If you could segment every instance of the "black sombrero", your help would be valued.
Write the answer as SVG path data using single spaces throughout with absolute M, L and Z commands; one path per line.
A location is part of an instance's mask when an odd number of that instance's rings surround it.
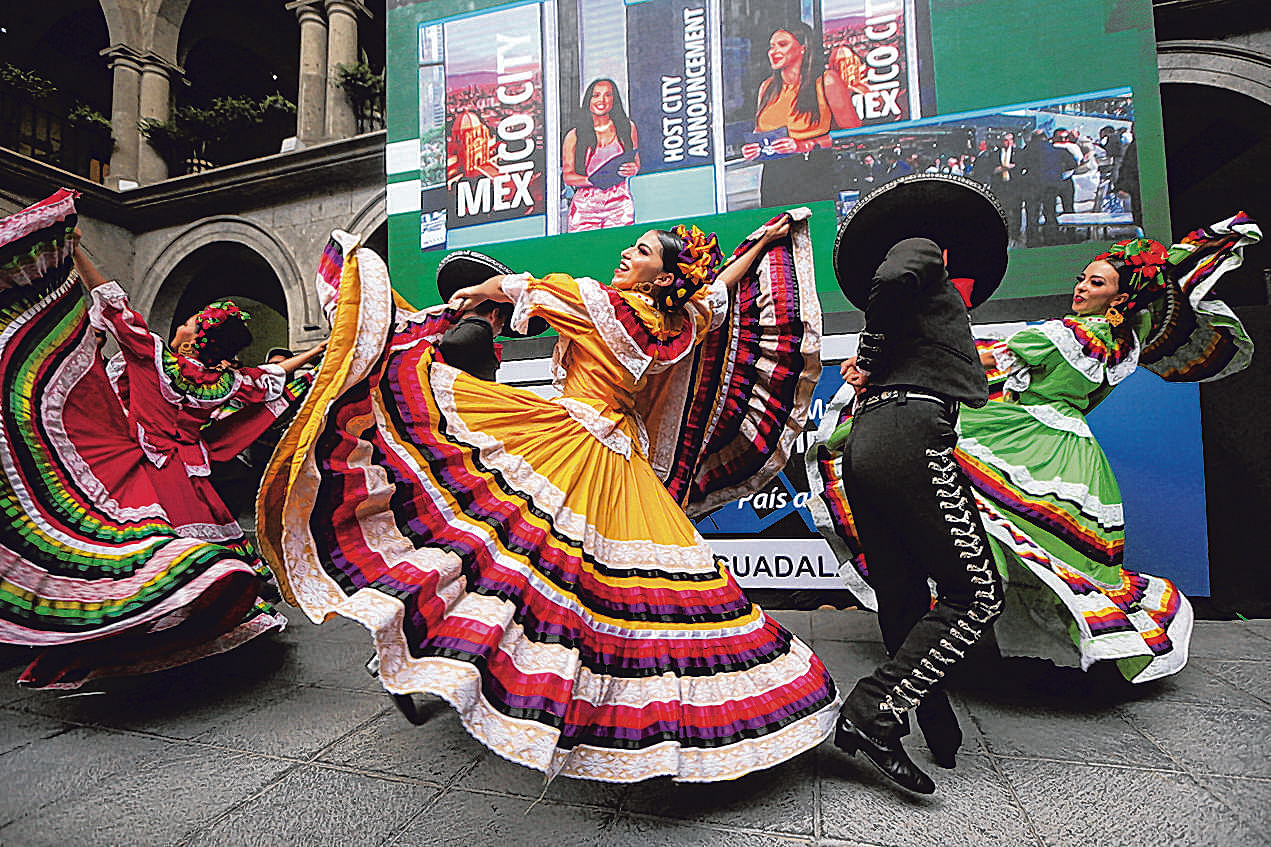
M 443 302 L 447 302 L 460 289 L 483 282 L 491 276 L 512 274 L 511 269 L 489 256 L 475 251 L 463 250 L 451 253 L 444 257 L 437 267 L 436 276 L 438 291 Z M 541 317 L 530 318 L 527 334 L 518 333 L 511 328 L 512 304 L 500 304 L 504 314 L 504 327 L 500 335 L 512 338 L 532 337 L 543 333 L 549 326 Z
M 850 210 L 838 228 L 833 256 L 836 279 L 846 296 L 857 308 L 865 309 L 874 273 L 893 245 L 909 237 L 929 238 L 949 253 L 949 277 L 975 280 L 970 299 L 972 308 L 987 300 L 1000 284 L 1006 271 L 1008 236 L 1007 217 L 989 189 L 968 178 L 947 174 L 914 174 L 894 180 L 870 192 Z

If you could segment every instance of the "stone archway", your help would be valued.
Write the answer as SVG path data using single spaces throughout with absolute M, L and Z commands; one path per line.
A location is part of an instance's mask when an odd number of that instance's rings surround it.
M 282 285 L 268 264 L 259 254 L 239 243 L 222 241 L 204 245 L 183 257 L 161 288 L 156 301 L 165 304 L 164 314 L 152 313 L 150 327 L 166 339 L 180 323 L 211 302 L 229 297 L 252 316 L 248 325 L 254 340 L 239 356 L 246 365 L 264 362 L 269 348 L 290 346 L 286 300 Z M 167 303 L 173 304 L 170 313 L 166 308 Z
M 138 30 L 140 15 L 136 8 L 124 8 L 135 5 L 127 0 L 98 0 L 98 4 L 106 20 L 110 44 L 140 44 L 140 34 Z
M 348 232 L 369 236 L 370 233 L 386 223 L 387 219 L 386 197 L 387 187 L 380 187 L 378 191 L 363 205 L 350 221 L 347 228 Z
M 177 64 L 180 33 L 185 17 L 192 0 L 161 0 L 160 7 L 145 21 L 148 30 L 145 34 L 147 47 L 166 61 Z
M 202 248 L 218 244 L 234 244 L 257 255 L 277 280 L 282 289 L 291 346 L 307 346 L 326 336 L 325 325 L 315 293 L 289 251 L 280 240 L 250 220 L 235 216 L 220 216 L 202 220 L 192 225 L 173 239 L 148 268 L 134 296 L 134 302 L 139 311 L 149 316 L 153 327 L 166 327 L 174 316 L 184 287 L 177 278 L 174 285 L 167 284 L 186 258 Z M 192 266 L 186 266 L 182 273 L 188 272 Z M 192 276 L 184 280 L 187 285 Z
M 1222 41 L 1172 40 L 1157 44 L 1159 77 L 1162 84 L 1172 83 L 1205 85 L 1239 93 L 1271 105 L 1271 56 L 1260 52 Z
M 1168 40 L 1157 45 L 1171 211 L 1176 236 L 1241 209 L 1260 220 L 1271 224 L 1271 99 L 1271 54 L 1219 40 Z M 1254 298 L 1265 298 L 1260 269 L 1271 265 L 1271 246 L 1264 242 L 1246 252 L 1246 266 L 1238 273 Z M 1229 281 L 1225 286 L 1229 296 L 1235 294 Z
M 354 216 L 347 227 L 347 231 L 363 236 L 363 245 L 373 250 L 387 262 L 389 257 L 388 253 L 386 188 L 381 188 Z

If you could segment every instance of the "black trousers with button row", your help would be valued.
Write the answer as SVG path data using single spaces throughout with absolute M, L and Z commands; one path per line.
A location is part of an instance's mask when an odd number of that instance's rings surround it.
M 872 407 L 855 417 L 843 457 L 842 476 L 867 565 L 869 580 L 877 595 L 879 624 L 890 659 L 857 683 L 844 702 L 843 713 L 872 739 L 891 744 L 908 732 L 908 712 L 924 702 L 946 713 L 956 732 L 956 723 L 940 685 L 973 644 L 987 632 L 1002 608 L 1003 590 L 966 476 L 953 457 L 957 403 L 942 404 L 910 398 Z M 932 606 L 928 578 L 936 582 L 938 601 Z

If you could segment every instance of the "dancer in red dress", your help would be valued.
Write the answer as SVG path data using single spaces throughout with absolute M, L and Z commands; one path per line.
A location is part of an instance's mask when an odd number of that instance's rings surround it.
M 253 552 L 196 469 L 217 453 L 218 436 L 202 441 L 198 424 L 212 415 L 217 394 L 256 401 L 254 422 L 228 439 L 250 438 L 282 387 L 284 370 L 218 370 L 172 352 L 144 326 L 117 285 L 107 284 L 86 261 L 79 264 L 95 290 L 90 302 L 72 271 L 76 218 L 73 193 L 64 191 L 0 222 L 0 568 L 0 643 L 39 648 L 19 681 L 33 687 L 74 688 L 95 677 L 153 671 L 226 650 L 286 623 L 258 594 L 262 586 Z M 116 335 L 124 352 L 116 373 L 119 396 L 115 395 L 89 314 L 99 327 Z
M 129 430 L 147 459 L 146 469 L 161 497 L 170 523 L 184 535 L 226 546 L 258 562 L 250 541 L 212 486 L 209 478 L 213 461 L 228 461 L 245 449 L 289 406 L 283 391 L 289 375 L 322 353 L 323 344 L 277 363 L 251 367 L 236 365 L 233 358 L 252 341 L 245 321 L 251 317 L 231 300 L 216 301 L 194 315 L 174 331 L 170 346 L 149 329 L 117 282 L 108 281 L 76 246 L 73 261 L 92 298 L 91 323 L 117 340 L 121 352 L 110 361 L 107 371 L 127 417 Z M 216 417 L 226 407 L 236 408 L 231 416 Z M 261 565 L 261 576 L 269 576 Z

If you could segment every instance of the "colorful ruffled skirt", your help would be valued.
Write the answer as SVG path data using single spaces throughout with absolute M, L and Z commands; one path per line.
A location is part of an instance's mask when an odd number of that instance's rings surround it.
M 1124 521 L 1119 487 L 1101 447 L 1085 428 L 1080 433 L 1047 425 L 1022 405 L 994 400 L 981 408 L 961 408 L 955 457 L 966 472 L 1006 590 L 1006 604 L 994 630 L 1002 655 L 1039 657 L 1084 669 L 1099 660 L 1115 661 L 1127 680 L 1144 682 L 1177 672 L 1185 665 L 1193 618 L 1190 603 L 1170 580 L 1122 568 Z M 865 607 L 876 610 L 876 598 L 869 581 L 867 552 L 861 548 L 839 475 L 839 455 L 830 445 L 840 443 L 850 423 L 849 385 L 829 405 L 816 441 L 806 456 L 815 521 L 840 561 L 839 575 Z M 1073 426 L 1074 409 L 1062 416 Z
M 520 389 L 479 380 L 435 360 L 432 347 L 409 326 L 393 330 L 387 275 L 375 254 L 361 249 L 345 260 L 328 355 L 305 404 L 275 454 L 258 501 L 260 543 L 283 588 L 316 623 L 335 613 L 359 621 L 372 632 L 384 686 L 394 693 L 428 692 L 449 701 L 473 736 L 500 756 L 548 774 L 624 783 L 665 775 L 688 781 L 724 780 L 776 764 L 820 743 L 832 729 L 839 699 L 833 682 L 815 654 L 749 601 L 722 567 L 637 448 L 624 457 L 584 428 L 565 406 Z M 633 443 L 639 435 L 628 417 L 619 426 Z
M 286 620 L 256 596 L 260 581 L 250 562 L 237 551 L 188 536 L 173 525 L 141 449 L 132 438 L 107 376 L 88 318 L 87 302 L 78 279 L 72 276 L 68 240 L 76 222 L 72 194 L 63 192 L 0 223 L 0 371 L 3 375 L 0 436 L 0 643 L 41 648 L 19 681 L 33 687 L 74 688 L 95 677 L 159 670 L 227 650 L 271 629 L 281 629 Z
M 1099 660 L 1115 661 L 1127 680 L 1144 682 L 1177 672 L 1185 665 L 1193 618 L 1189 601 L 1170 580 L 1123 568 L 1124 520 L 1120 489 L 1102 448 L 1088 430 L 1075 432 L 1043 423 L 1027 406 L 995 401 L 979 409 L 963 409 L 956 457 L 972 481 L 981 518 L 989 535 L 998 567 L 1008 584 L 1007 607 L 996 628 L 999 646 L 1006 655 L 1037 655 L 1062 661 L 1073 649 L 1083 670 Z M 1061 420 L 1074 421 L 1072 410 Z

